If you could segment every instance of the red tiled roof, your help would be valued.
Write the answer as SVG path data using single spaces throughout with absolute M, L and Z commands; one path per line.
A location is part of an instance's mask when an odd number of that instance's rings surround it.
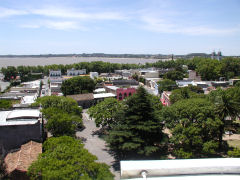
M 16 170 L 26 172 L 28 168 L 31 164 L 33 161 L 37 160 L 38 155 L 41 153 L 42 153 L 42 145 L 43 144 L 32 141 L 31 141 L 27 143 L 23 145 L 22 145 L 20 150 L 12 153 L 8 153 L 6 157 L 5 158 L 5 162 L 7 167 L 7 171 L 9 174 L 14 171 Z

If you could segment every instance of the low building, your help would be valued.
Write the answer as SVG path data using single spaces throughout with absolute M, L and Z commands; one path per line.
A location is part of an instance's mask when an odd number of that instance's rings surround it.
M 75 100 L 78 104 L 80 106 L 84 109 L 89 108 L 99 102 L 104 100 L 106 98 L 111 98 L 109 97 L 115 98 L 116 96 L 115 94 L 111 93 L 102 93 L 98 94 L 88 93 L 86 94 L 82 94 L 70 95 L 66 96 L 69 97 Z
M 22 144 L 27 142 L 31 140 L 38 141 L 38 142 L 42 141 L 42 135 L 43 130 L 42 125 L 41 114 L 39 110 L 35 109 L 27 109 L 23 110 L 3 111 L 0 111 L 0 146 L 6 151 L 10 151 L 8 150 L 19 148 Z
M 91 79 L 98 78 L 99 75 L 98 72 L 90 72 L 90 77 Z
M 113 80 L 112 83 L 114 86 L 128 87 L 131 86 L 138 86 L 139 84 L 139 82 L 133 79 L 134 80 Z
M 170 106 L 171 105 L 170 98 L 171 92 L 169 91 L 163 91 L 163 93 L 161 95 L 160 101 L 162 102 L 163 106 Z
M 85 94 L 80 94 L 70 95 L 66 96 L 69 97 L 75 100 L 78 104 L 80 106 L 84 109 L 91 107 L 93 104 L 94 106 L 94 98 L 93 93 L 89 93 Z
M 76 70 L 73 68 L 72 69 L 68 69 L 67 72 L 67 76 L 77 76 L 81 75 L 86 74 L 86 69 Z
M 213 87 L 217 88 L 218 87 L 228 87 L 229 86 L 229 82 L 227 81 L 213 81 L 211 82 Z
M 109 93 L 115 94 L 118 100 L 122 100 L 134 94 L 135 92 L 136 94 L 136 88 L 131 87 L 127 88 L 120 88 L 116 86 L 105 86 L 106 91 Z
M 37 160 L 38 156 L 42 153 L 42 144 L 37 142 L 31 141 L 28 142 L 28 143 L 21 145 L 21 147 L 18 151 L 12 152 L 7 154 L 4 160 L 6 165 L 6 170 L 11 179 L 24 180 L 29 179 L 29 177 L 27 175 L 27 171 L 30 166 L 33 162 Z
M 159 91 L 158 93 L 158 87 L 159 87 L 158 83 L 161 79 L 162 81 L 162 78 L 146 78 L 145 81 L 147 86 L 151 88 L 153 90 L 155 91 L 153 91 L 155 95 L 158 95 Z
M 62 76 L 61 70 L 49 70 L 49 77 L 52 78 L 57 78 Z
M 159 78 L 159 71 L 152 68 L 150 69 L 142 69 L 138 72 L 140 72 L 140 76 L 144 77 L 145 78 Z
M 97 89 L 96 89 L 93 91 L 95 94 L 104 93 L 106 92 L 105 88 L 99 88 Z
M 116 91 L 116 95 L 118 100 L 122 100 L 130 96 L 131 96 L 136 93 L 136 89 L 134 88 L 118 88 Z
M 117 96 L 115 94 L 111 93 L 101 93 L 99 94 L 93 94 L 94 98 L 94 104 L 95 104 L 102 101 L 106 98 L 114 98 Z
M 197 74 L 197 72 L 193 70 L 188 70 L 188 77 L 189 75 L 188 79 L 191 80 L 201 81 L 201 76 Z
M 230 79 L 229 81 L 229 85 L 233 86 L 238 82 L 240 82 L 240 79 Z

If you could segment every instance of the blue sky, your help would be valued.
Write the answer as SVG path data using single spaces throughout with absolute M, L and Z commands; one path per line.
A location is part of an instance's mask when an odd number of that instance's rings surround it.
M 240 55 L 240 0 L 132 0 L 0 0 L 0 54 L 36 54 L 59 53 L 127 53 L 150 54 L 185 54 L 195 52 L 199 52 L 210 53 L 214 50 L 221 50 L 224 55 Z

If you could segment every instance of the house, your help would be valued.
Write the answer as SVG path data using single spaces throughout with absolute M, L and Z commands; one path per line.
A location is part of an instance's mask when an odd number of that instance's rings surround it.
M 84 109 L 91 107 L 93 104 L 94 106 L 94 100 L 93 93 L 89 93 L 85 94 L 80 94 L 70 95 L 66 96 L 69 97 L 75 100 L 78 104 L 80 106 Z
M 7 151 L 18 148 L 24 143 L 25 143 L 31 140 L 38 141 L 38 142 L 42 141 L 43 129 L 43 127 L 40 110 L 36 109 L 26 109 L 22 110 L 2 111 L 0 111 L 0 149 Z
M 238 82 L 240 82 L 240 79 L 229 79 L 229 85 L 233 86 Z
M 80 106 L 84 109 L 89 108 L 99 102 L 104 100 L 106 98 L 111 98 L 109 97 L 115 98 L 116 96 L 115 94 L 109 93 L 102 93 L 98 94 L 88 93 L 86 94 L 82 94 L 70 95 L 66 96 L 69 97 L 75 100 L 78 104 Z
M 49 77 L 52 78 L 57 78 L 62 76 L 61 70 L 49 70 Z
M 32 162 L 36 161 L 40 153 L 41 155 L 42 151 L 42 144 L 34 141 L 29 141 L 28 143 L 21 145 L 21 148 L 17 151 L 11 152 L 7 154 L 4 160 L 6 165 L 6 170 L 11 179 L 24 180 L 29 179 L 29 177 L 27 175 L 27 171 L 30 166 L 32 163 Z
M 86 74 L 86 69 L 76 70 L 73 68 L 72 69 L 68 69 L 67 72 L 67 76 L 77 76 L 81 75 Z
M 147 86 L 154 90 L 155 91 L 153 91 L 155 95 L 158 95 L 159 91 L 158 93 L 158 85 L 159 87 L 158 83 L 161 79 L 162 81 L 162 78 L 146 78 L 145 80 L 147 81 L 145 81 Z
M 134 80 L 113 80 L 112 83 L 114 86 L 123 86 L 127 87 L 132 86 L 138 86 L 139 84 L 139 82 L 133 79 Z
M 163 94 L 162 92 L 160 100 L 164 106 L 170 106 L 171 105 L 170 98 L 171 92 L 169 91 L 163 91 Z
M 188 77 L 189 75 L 188 80 L 192 80 L 201 81 L 201 76 L 197 74 L 197 72 L 193 70 L 188 70 Z
M 98 72 L 90 72 L 90 77 L 91 79 L 98 78 L 99 75 Z
M 229 82 L 227 81 L 213 81 L 211 82 L 213 87 L 217 88 L 218 87 L 228 87 L 229 86 Z
M 122 100 L 134 94 L 135 92 L 136 94 L 136 88 L 132 87 L 126 88 L 122 88 L 115 86 L 105 86 L 106 91 L 109 93 L 115 94 L 118 100 Z
M 159 71 L 152 68 L 150 69 L 142 69 L 138 72 L 140 72 L 140 76 L 144 77 L 145 78 L 159 78 Z

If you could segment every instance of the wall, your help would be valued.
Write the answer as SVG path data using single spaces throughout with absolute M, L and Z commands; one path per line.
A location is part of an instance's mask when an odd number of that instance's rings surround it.
M 125 98 L 134 94 L 135 92 L 136 94 L 136 89 L 134 88 L 118 88 L 116 92 L 117 98 L 119 100 L 121 100 Z
M 2 144 L 5 150 L 8 151 L 12 149 L 20 148 L 21 145 L 31 140 L 37 141 L 41 141 L 42 139 L 42 131 L 41 124 L 39 121 L 38 123 L 31 125 L 22 125 L 4 126 L 0 126 L 0 144 Z

